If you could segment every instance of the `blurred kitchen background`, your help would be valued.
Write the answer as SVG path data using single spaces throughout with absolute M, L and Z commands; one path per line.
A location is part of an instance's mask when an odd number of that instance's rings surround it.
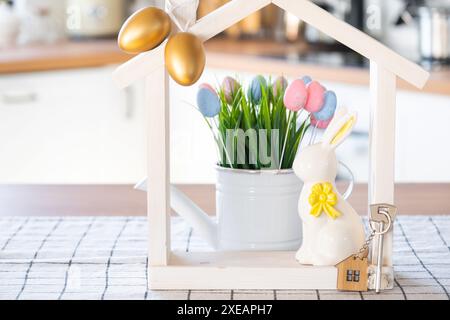
M 147 108 L 144 104 L 142 83 L 121 92 L 112 83 L 111 74 L 116 67 L 131 57 L 120 52 L 116 44 L 116 35 L 127 16 L 139 8 L 150 5 L 164 6 L 164 1 L 86 0 L 0 0 L 0 185 L 132 185 L 146 175 L 145 125 Z M 333 14 L 385 43 L 396 51 L 421 64 L 432 72 L 431 80 L 422 93 L 399 81 L 397 133 L 397 181 L 411 183 L 450 182 L 450 1 L 400 0 L 317 0 L 316 3 Z M 201 81 L 216 84 L 226 75 L 233 75 L 245 81 L 256 74 L 284 75 L 291 79 L 308 74 L 337 92 L 340 105 L 359 110 L 360 118 L 356 130 L 339 151 L 341 158 L 353 169 L 357 182 L 368 182 L 369 77 L 367 60 L 272 5 L 249 17 L 207 43 L 207 69 Z M 215 183 L 214 165 L 216 154 L 211 136 L 201 117 L 190 105 L 195 103 L 196 87 L 184 88 L 174 86 L 171 98 L 172 135 L 171 140 L 172 182 L 193 184 Z M 199 18 L 228 1 L 224 0 L 201 0 L 198 12 Z

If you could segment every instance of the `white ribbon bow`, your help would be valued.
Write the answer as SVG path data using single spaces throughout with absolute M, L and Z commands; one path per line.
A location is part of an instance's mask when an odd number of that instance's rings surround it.
M 196 22 L 197 18 L 197 11 L 199 4 L 199 0 L 166 0 L 166 10 L 169 15 L 177 26 L 181 31 L 186 31 Z

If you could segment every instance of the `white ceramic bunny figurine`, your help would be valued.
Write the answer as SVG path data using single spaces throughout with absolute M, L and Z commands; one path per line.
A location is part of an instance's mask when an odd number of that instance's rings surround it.
M 299 201 L 299 213 L 303 223 L 303 244 L 296 254 L 296 259 L 302 264 L 321 266 L 328 266 L 335 265 L 351 255 L 357 253 L 365 241 L 364 225 L 361 218 L 348 202 L 338 193 L 335 184 L 338 163 L 335 152 L 335 148 L 342 143 L 351 132 L 357 120 L 357 114 L 342 108 L 336 112 L 335 116 L 324 134 L 322 143 L 309 146 L 299 151 L 294 163 L 293 168 L 297 176 L 303 180 L 304 184 Z

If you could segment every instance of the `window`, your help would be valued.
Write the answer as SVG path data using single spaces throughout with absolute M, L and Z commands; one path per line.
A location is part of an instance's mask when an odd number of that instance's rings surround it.
M 353 270 L 347 270 L 347 282 L 351 282 L 353 278 Z
M 360 282 L 360 271 L 358 270 L 347 270 L 347 274 L 346 277 L 347 282 Z

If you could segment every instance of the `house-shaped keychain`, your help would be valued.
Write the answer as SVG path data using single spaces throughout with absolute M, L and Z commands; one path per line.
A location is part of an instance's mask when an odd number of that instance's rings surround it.
M 337 282 L 337 289 L 343 291 L 368 291 L 368 261 L 367 257 L 362 258 L 357 255 L 353 255 L 344 260 L 336 265 L 338 271 Z

